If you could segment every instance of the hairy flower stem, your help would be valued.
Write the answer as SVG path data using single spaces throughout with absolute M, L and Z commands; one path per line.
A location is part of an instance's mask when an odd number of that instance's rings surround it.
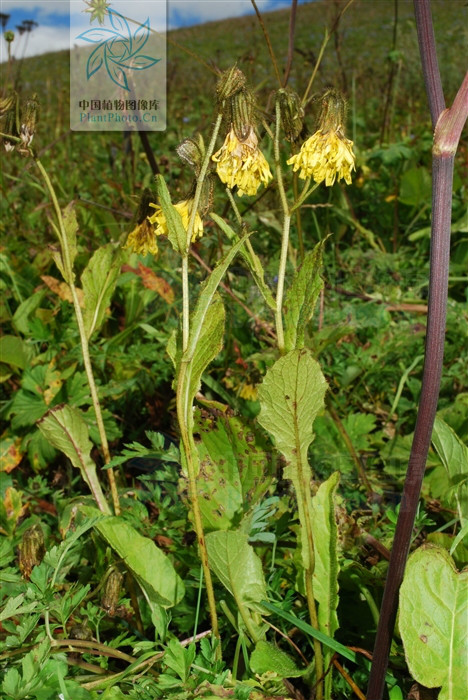
M 197 181 L 187 232 L 186 254 L 182 258 L 182 284 L 183 300 L 182 323 L 182 341 L 183 351 L 187 350 L 189 339 L 189 323 L 190 309 L 189 294 L 188 269 L 189 251 L 196 217 L 204 180 L 211 160 L 222 119 L 222 111 L 220 111 L 217 117 L 213 130 L 211 139 L 203 161 Z
M 216 638 L 220 638 L 213 583 L 210 570 L 201 514 L 197 486 L 198 466 L 198 457 L 192 434 L 192 421 L 185 409 L 187 405 L 186 389 L 189 378 L 187 377 L 190 367 L 189 363 L 182 361 L 179 373 L 177 391 L 177 413 L 186 464 L 186 469 L 189 482 L 189 496 L 192 508 L 194 527 L 198 542 L 209 607 L 212 632 Z M 221 645 L 219 645 L 217 654 L 221 654 Z
M 446 111 L 443 96 L 435 49 L 435 44 L 429 5 L 429 0 L 415 0 L 415 10 L 423 69 L 433 123 L 436 124 L 433 149 L 432 219 L 428 311 L 425 356 L 421 394 L 413 440 L 392 550 L 377 631 L 367 694 L 367 700 L 381 700 L 384 690 L 385 676 L 398 604 L 398 596 L 408 554 L 437 407 L 443 363 L 450 250 L 450 232 L 453 174 L 455 153 L 463 126 L 468 116 L 468 73 L 463 82 L 451 109 Z
M 280 152 L 279 145 L 281 121 L 280 102 L 276 101 L 276 125 L 274 143 L 274 149 L 275 165 L 281 204 L 283 212 L 282 241 L 277 286 L 275 319 L 277 335 L 277 341 L 279 350 L 282 355 L 285 353 L 285 343 L 282 312 L 286 267 L 288 251 L 290 226 L 291 218 L 283 181 L 280 158 Z
M 280 160 L 280 151 L 279 146 L 281 122 L 280 104 L 276 101 L 276 123 L 274 143 L 274 152 L 279 194 L 283 212 L 282 242 L 278 275 L 275 315 L 278 347 L 282 355 L 286 352 L 282 314 L 282 309 L 291 217 L 284 186 Z M 308 567 L 304 571 L 306 587 L 306 594 L 310 619 L 312 625 L 315 629 L 319 629 L 317 610 L 313 589 L 313 577 L 315 565 L 315 553 L 312 526 L 310 518 L 311 508 L 311 497 L 308 470 L 300 462 L 300 444 L 297 448 L 298 461 L 297 466 L 299 477 L 295 490 L 299 513 L 304 514 L 300 524 L 304 528 L 308 551 Z M 323 700 L 323 659 L 321 643 L 314 638 L 315 669 L 317 682 L 316 691 L 316 700 Z
M 96 418 L 96 422 L 101 440 L 102 451 L 105 463 L 109 463 L 111 458 L 96 385 L 89 350 L 89 345 L 84 325 L 83 316 L 74 282 L 74 272 L 73 272 L 62 213 L 53 187 L 45 168 L 37 157 L 35 161 L 45 182 L 54 206 L 59 226 L 56 230 L 58 235 L 63 257 L 64 268 L 68 279 L 66 281 L 70 287 L 80 338 L 83 360 Z M 115 515 L 120 515 L 120 503 L 113 468 L 106 469 L 112 497 Z M 92 493 L 100 510 L 105 513 L 109 513 L 109 508 L 103 494 Z
M 189 484 L 189 494 L 193 515 L 194 527 L 198 542 L 208 600 L 213 635 L 219 639 L 219 632 L 213 584 L 209 566 L 203 526 L 197 491 L 197 480 L 199 467 L 197 454 L 192 434 L 193 425 L 192 412 L 192 404 L 188 399 L 188 393 L 193 357 L 183 357 L 189 347 L 190 333 L 190 310 L 188 268 L 189 253 L 192 235 L 204 180 L 206 175 L 222 119 L 222 114 L 220 110 L 213 129 L 212 136 L 199 173 L 187 230 L 186 251 L 182 258 L 182 289 L 183 297 L 182 320 L 182 348 L 183 354 L 178 375 L 176 403 L 177 403 L 177 413 Z M 221 645 L 219 645 L 217 654 L 221 654 Z

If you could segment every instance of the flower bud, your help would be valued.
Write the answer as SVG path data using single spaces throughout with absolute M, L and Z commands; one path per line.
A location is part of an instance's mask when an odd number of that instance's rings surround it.
M 346 120 L 346 102 L 344 98 L 338 90 L 331 88 L 324 93 L 322 97 L 322 105 L 317 127 L 324 133 L 331 131 L 337 132 L 339 131 L 343 132 L 343 128 Z
M 10 110 L 14 109 L 16 102 L 17 96 L 15 92 L 0 99 L 0 119 L 4 117 Z
M 216 90 L 219 103 L 221 103 L 225 100 L 233 96 L 243 89 L 244 89 L 246 82 L 246 78 L 243 72 L 235 66 L 222 74 L 217 84 Z
M 29 579 L 33 568 L 41 563 L 45 553 L 44 542 L 44 535 L 42 529 L 39 524 L 36 524 L 26 530 L 23 535 L 22 540 L 19 546 L 19 568 L 24 578 Z
M 202 135 L 197 133 L 195 137 L 185 139 L 176 149 L 179 156 L 183 161 L 192 167 L 196 175 L 198 176 L 205 156 L 205 149 Z
M 20 136 L 22 141 L 25 146 L 29 146 L 32 142 L 35 131 L 36 121 L 38 113 L 38 109 L 37 94 L 33 94 L 33 96 L 27 100 L 21 125 L 20 132 Z
M 244 141 L 249 135 L 254 124 L 254 100 L 250 92 L 245 89 L 234 96 L 231 100 L 232 123 L 235 134 L 240 141 Z
M 294 91 L 289 88 L 281 88 L 277 94 L 277 98 L 280 108 L 281 121 L 286 140 L 290 142 L 296 141 L 301 133 L 303 128 L 304 112 L 299 95 Z
M 14 32 L 10 30 L 7 30 L 4 34 L 5 41 L 8 43 L 10 43 L 14 41 Z
M 18 97 L 16 91 L 10 95 L 0 100 L 0 116 L 1 130 L 4 134 L 18 137 L 17 124 L 17 103 Z M 14 149 L 17 142 L 3 137 L 3 143 L 6 151 L 8 152 Z

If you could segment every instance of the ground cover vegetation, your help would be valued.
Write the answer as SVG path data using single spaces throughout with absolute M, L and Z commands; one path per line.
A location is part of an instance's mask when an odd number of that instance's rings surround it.
M 468 521 L 467 219 L 467 147 L 460 135 L 466 97 L 466 5 L 432 1 L 435 37 L 449 124 L 439 119 L 445 105 L 435 76 L 424 84 L 422 67 L 434 46 L 418 43 L 413 3 L 336 2 L 295 5 L 281 11 L 171 32 L 168 37 L 168 127 L 166 133 L 71 133 L 68 129 L 68 54 L 62 53 L 5 63 L 1 97 L 2 169 L 0 300 L 1 450 L 0 493 L 0 698 L 87 700 L 230 698 L 251 699 L 435 698 L 457 700 L 466 697 Z M 445 342 L 440 391 L 429 338 L 423 375 L 427 318 Z M 446 278 L 438 257 L 439 211 L 445 216 Z M 419 29 L 428 19 L 429 2 L 417 0 Z M 413 468 L 417 462 L 427 464 L 421 489 Z M 89 2 L 97 22 L 107 3 Z M 431 172 L 440 198 L 431 206 Z M 431 305 L 441 298 L 439 317 Z M 13 56 L 14 37 L 5 37 Z

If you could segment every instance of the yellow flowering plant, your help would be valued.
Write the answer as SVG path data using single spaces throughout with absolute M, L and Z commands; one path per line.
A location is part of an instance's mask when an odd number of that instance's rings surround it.
M 303 265 L 296 272 L 284 299 L 291 219 L 312 191 L 322 183 L 328 187 L 342 180 L 349 185 L 355 164 L 352 143 L 344 135 L 344 101 L 337 92 L 326 92 L 318 129 L 286 163 L 306 181 L 303 190 L 290 202 L 286 180 L 292 169 L 283 170 L 282 155 L 286 141 L 296 144 L 302 127 L 304 112 L 299 99 L 292 91 L 280 90 L 276 95 L 274 128 L 264 119 L 262 123 L 263 131 L 272 143 L 275 176 L 259 144 L 256 104 L 239 69 L 232 69 L 221 76 L 218 86 L 218 113 L 207 147 L 201 137 L 185 140 L 178 150 L 180 157 L 193 171 L 195 178 L 190 196 L 173 205 L 163 177 L 157 176 L 158 204 L 151 204 L 155 211 L 147 218 L 156 236 L 166 235 L 182 260 L 182 311 L 181 332 L 170 341 L 168 350 L 175 364 L 177 406 L 184 470 L 199 547 L 208 599 L 212 629 L 215 637 L 220 633 L 212 577 L 216 567 L 210 559 L 210 535 L 205 534 L 207 512 L 200 498 L 200 453 L 193 436 L 195 430 L 193 404 L 204 370 L 221 349 L 225 314 L 218 288 L 234 257 L 241 254 L 275 320 L 275 338 L 280 358 L 268 371 L 260 388 L 245 382 L 239 394 L 241 401 L 258 398 L 261 407 L 259 422 L 273 437 L 288 464 L 287 476 L 295 487 L 300 522 L 304 533 L 301 552 L 307 600 L 312 627 L 333 632 L 336 627 L 334 608 L 325 628 L 318 616 L 314 586 L 316 525 L 312 518 L 313 503 L 304 483 L 310 470 L 303 447 L 312 439 L 311 427 L 315 416 L 322 406 L 327 385 L 318 365 L 305 346 L 305 330 L 322 287 L 320 272 L 323 241 L 304 257 Z M 258 196 L 262 187 L 276 190 L 282 217 L 282 239 L 275 296 L 265 281 L 262 265 L 251 241 L 251 232 L 244 222 L 236 197 Z M 207 278 L 192 310 L 189 275 L 190 246 L 203 235 L 203 219 L 208 216 L 230 241 L 227 251 Z M 212 210 L 213 169 L 225 188 L 236 222 L 234 228 Z M 317 679 L 321 678 L 325 664 L 330 662 L 330 653 L 314 643 Z M 243 618 L 253 642 L 264 636 L 250 612 L 243 610 Z M 299 424 L 298 431 L 302 433 L 300 449 L 282 435 L 291 421 Z M 224 123 L 226 128 L 223 144 L 215 151 L 215 143 Z M 284 391 L 296 407 L 291 409 L 278 392 Z M 305 423 L 295 412 L 304 410 L 311 412 Z M 334 476 L 328 487 L 333 495 L 338 482 Z M 307 397 L 307 388 L 315 397 L 311 405 Z M 273 416 L 279 410 L 281 418 Z
M 206 692 L 236 696 L 251 692 L 252 698 L 302 696 L 306 684 L 314 700 L 332 700 L 342 689 L 333 685 L 333 666 L 362 700 L 364 696 L 334 657 L 336 651 L 352 663 L 356 655 L 337 641 L 340 555 L 336 517 L 340 474 L 337 469 L 320 485 L 309 459 L 316 417 L 324 413 L 347 434 L 331 402 L 325 409 L 328 383 L 315 356 L 325 334 L 311 340 L 310 329 L 317 301 L 323 299 L 322 258 L 328 236 L 307 249 L 301 236 L 315 203 L 302 210 L 312 192 L 327 198 L 327 214 L 334 205 L 334 195 L 352 184 L 356 168 L 353 142 L 346 135 L 346 100 L 333 88 L 314 101 L 322 107 L 314 125 L 307 110 L 314 73 L 302 97 L 287 86 L 289 66 L 282 77 L 275 62 L 279 86 L 260 107 L 242 72 L 236 66 L 219 76 L 215 114 L 206 142 L 199 132 L 183 141 L 176 151 L 191 174 L 187 189 L 179 170 L 166 170 L 177 183 L 173 199 L 162 174 L 156 177 L 156 192 L 144 191 L 134 222 L 118 241 L 108 241 L 82 266 L 87 249 L 77 242 L 78 222 L 73 204 L 62 210 L 49 176 L 31 148 L 37 106 L 33 99 L 25 112 L 11 95 L 0 103 L 5 150 L 33 157 L 53 206 L 52 226 L 58 243 L 49 251 L 63 279 L 60 299 L 73 302 L 76 324 L 70 339 L 79 338 L 93 412 L 57 403 L 38 420 L 39 431 L 81 472 L 100 512 L 81 502 L 66 507 L 60 521 L 71 531 L 73 518 L 90 517 L 100 542 L 100 565 L 108 556 L 108 545 L 114 549 L 130 583 L 137 582 L 144 595 L 130 591 L 136 628 L 144 641 L 135 645 L 134 656 L 122 653 L 118 662 L 132 662 L 128 674 L 99 674 L 85 685 L 100 693 L 118 678 L 140 682 L 145 665 L 165 664 L 171 672 L 170 657 L 184 663 L 182 686 L 170 673 L 155 672 L 145 692 L 153 697 L 201 697 Z M 104 375 L 110 329 L 122 324 L 109 307 L 126 256 L 121 249 L 160 260 L 139 265 L 142 278 L 150 282 L 153 262 L 170 272 L 174 290 L 180 280 L 180 307 L 169 294 L 163 297 L 181 318 L 173 332 L 133 320 L 124 333 L 139 325 L 153 338 L 169 337 L 166 348 L 173 365 L 176 422 L 170 438 L 178 437 L 180 450 L 154 440 L 155 454 L 180 465 L 167 513 L 180 513 L 176 495 L 184 493 L 200 564 L 198 606 L 190 636 L 182 644 L 168 626 L 171 616 L 166 611 L 180 603 L 185 591 L 181 570 L 193 577 L 193 550 L 179 567 L 154 542 L 178 543 L 152 530 L 147 537 L 130 523 L 145 510 L 125 485 L 123 469 L 116 480 L 112 472 L 144 447 L 136 443 L 112 459 L 100 402 L 107 394 L 93 376 L 94 362 Z M 467 111 L 468 76 L 457 107 L 441 111 L 436 126 L 434 183 L 445 219 L 434 224 L 438 235 L 450 233 L 450 182 L 453 174 L 454 126 Z M 101 655 L 106 645 L 89 636 L 74 639 L 66 619 L 59 619 L 53 606 L 45 606 L 43 643 L 72 650 L 73 639 L 81 649 Z M 268 641 L 271 613 L 304 632 L 303 649 L 309 641 L 314 655 L 299 669 L 286 651 Z M 229 294 L 250 318 L 242 329 L 242 350 L 248 347 L 248 363 L 233 341 L 213 373 L 209 366 L 223 350 L 226 319 L 224 294 Z M 389 606 L 384 606 L 374 658 L 380 665 L 367 696 L 380 697 L 385 672 L 381 661 L 389 647 L 394 618 Z M 40 530 L 26 529 L 19 553 L 19 569 L 26 579 L 40 576 L 33 571 L 44 555 Z M 440 321 L 429 332 L 429 368 L 432 409 L 435 413 L 444 329 Z M 116 567 L 103 578 L 102 607 L 111 615 L 126 606 L 118 605 L 123 575 Z M 102 489 L 84 415 L 100 438 L 93 438 L 107 468 L 112 504 Z M 232 670 L 222 670 L 221 659 L 224 631 L 230 624 L 238 633 Z M 296 507 L 288 522 L 290 502 L 273 494 L 275 468 L 289 484 L 287 499 L 295 495 Z M 279 567 L 275 548 L 279 531 L 288 529 L 287 567 Z M 87 1 L 92 20 L 102 21 L 110 3 Z M 263 530 L 266 512 L 279 501 L 276 532 Z M 5 514 L 16 507 L 15 522 L 24 516 L 19 497 L 8 494 L 4 503 Z M 402 565 L 401 554 L 410 543 L 411 526 L 405 537 L 397 532 L 394 549 Z M 267 265 L 258 252 L 267 225 L 271 243 Z M 372 487 L 357 454 L 354 462 L 364 488 L 373 496 Z M 236 283 L 247 267 L 255 284 L 236 292 Z M 110 321 L 100 344 L 93 349 L 89 341 L 109 317 Z M 209 617 L 201 634 L 197 628 L 204 593 Z M 422 478 L 425 459 L 415 438 L 417 478 Z M 429 445 L 431 427 L 426 410 L 419 424 Z M 443 281 L 438 280 L 429 306 L 444 298 Z M 211 649 L 204 644 L 197 658 L 194 644 L 208 633 L 212 638 Z M 420 490 L 410 471 L 408 481 L 413 506 Z M 43 395 L 46 406 L 60 382 L 53 378 Z M 435 240 L 435 251 L 443 249 L 448 261 L 450 240 Z M 58 597 L 57 567 L 46 587 Z M 237 674 L 241 650 L 246 664 L 242 681 Z M 145 636 L 150 623 L 155 626 L 156 642 Z M 217 598 L 215 579 L 229 594 Z M 262 566 L 268 556 L 272 569 L 268 579 Z M 163 304 L 153 319 L 170 316 Z M 153 290 L 169 282 L 153 277 Z M 81 600 L 94 615 L 86 590 Z M 9 687 L 15 689 L 17 678 L 9 672 Z M 287 680 L 300 677 L 301 691 Z M 166 522 L 163 503 L 157 526 Z M 410 633 L 401 617 L 402 639 Z M 292 593 L 297 611 L 287 610 Z M 79 536 L 75 531 L 65 546 L 74 544 Z M 289 540 L 298 535 L 294 554 Z M 169 245 L 168 264 L 161 253 Z M 129 276 L 135 272 L 131 265 L 123 266 Z M 15 335 L 6 344 L 18 348 Z M 277 604 L 286 586 L 288 597 Z M 398 587 L 383 594 L 397 596 Z M 131 301 L 139 297 L 134 284 Z M 19 611 L 10 605 L 10 618 Z M 274 543 L 271 553 L 262 546 Z M 271 590 L 276 602 L 267 602 Z M 227 322 L 235 324 L 235 311 Z M 42 308 L 36 320 L 46 317 Z M 262 198 L 262 212 L 255 210 Z

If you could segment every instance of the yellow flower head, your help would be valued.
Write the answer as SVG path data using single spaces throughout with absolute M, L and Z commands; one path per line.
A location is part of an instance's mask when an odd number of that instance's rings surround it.
M 156 226 L 155 236 L 163 235 L 167 236 L 168 232 L 167 221 L 160 205 L 153 204 L 149 205 L 155 208 L 155 212 L 152 216 L 148 217 L 149 222 Z M 183 226 L 186 232 L 188 229 L 193 202 L 193 198 L 185 200 L 182 200 L 174 205 L 175 208 L 181 216 Z M 191 241 L 194 242 L 203 235 L 203 223 L 198 211 L 195 218 L 193 231 Z
M 257 400 L 258 392 L 257 387 L 248 383 L 244 383 L 238 395 L 243 399 L 253 401 Z
M 303 179 L 312 177 L 318 184 L 325 180 L 326 187 L 334 184 L 336 177 L 339 180 L 343 178 L 347 184 L 351 184 L 351 172 L 355 167 L 355 157 L 352 150 L 353 142 L 347 139 L 343 134 L 341 128 L 327 130 L 319 129 L 303 144 L 298 154 L 291 157 L 286 163 L 293 165 L 294 172 L 300 169 L 299 177 Z
M 231 189 L 236 185 L 238 189 L 237 194 L 242 197 L 245 193 L 250 196 L 255 195 L 261 184 L 267 185 L 272 176 L 269 165 L 263 154 L 258 148 L 258 141 L 252 126 L 245 140 L 239 141 L 232 127 L 227 135 L 223 145 L 211 158 L 217 163 L 217 172 L 222 182 Z
M 155 231 L 148 219 L 144 219 L 143 222 L 136 226 L 130 234 L 124 247 L 126 249 L 131 248 L 135 252 L 139 254 L 146 255 L 150 253 L 155 256 L 158 254 L 158 247 L 156 242 Z

